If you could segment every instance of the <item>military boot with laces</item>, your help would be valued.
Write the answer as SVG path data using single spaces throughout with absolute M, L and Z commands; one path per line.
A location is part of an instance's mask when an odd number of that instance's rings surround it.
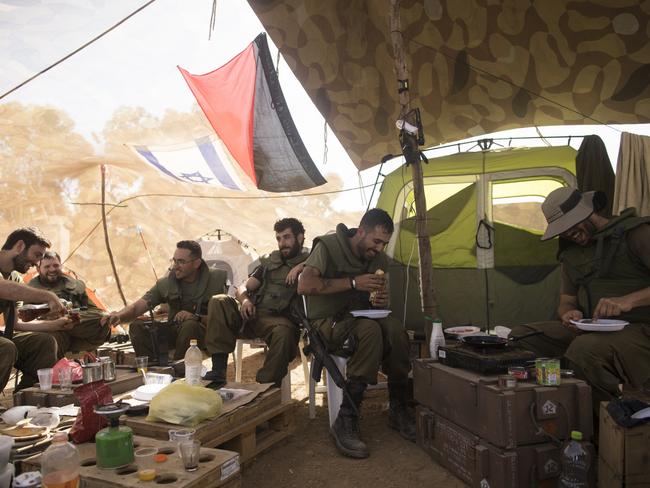
M 364 392 L 367 384 L 359 381 L 349 380 L 346 384 L 346 388 L 349 394 L 344 396 L 337 418 L 330 428 L 330 432 L 340 453 L 349 457 L 361 459 L 369 457 L 369 452 L 365 443 L 360 439 L 359 420 L 359 412 Z

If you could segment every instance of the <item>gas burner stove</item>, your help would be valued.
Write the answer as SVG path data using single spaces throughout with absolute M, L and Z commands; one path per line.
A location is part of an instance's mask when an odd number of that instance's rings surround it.
M 467 345 L 459 344 L 448 344 L 445 346 L 441 346 L 438 351 L 439 361 L 443 364 L 452 367 L 467 369 L 482 374 L 500 374 L 507 373 L 508 367 L 513 366 L 523 366 L 528 362 L 536 358 L 534 353 L 519 347 L 508 346 L 502 349 L 479 349 Z

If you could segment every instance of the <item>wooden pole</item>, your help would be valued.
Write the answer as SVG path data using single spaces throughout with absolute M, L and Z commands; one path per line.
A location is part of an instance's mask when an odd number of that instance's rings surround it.
M 106 186 L 106 167 L 102 163 L 101 168 L 101 198 L 102 220 L 105 243 L 107 251 L 118 290 L 119 293 L 124 305 L 127 306 L 127 302 L 124 295 L 112 252 L 110 245 L 106 216 L 105 192 Z
M 406 158 L 406 163 L 411 166 L 416 215 L 416 234 L 418 243 L 421 303 L 424 314 L 432 318 L 436 318 L 437 308 L 433 284 L 431 247 L 427 229 L 426 203 L 421 162 L 419 156 L 417 136 L 405 132 L 402 138 L 402 151 Z M 398 82 L 400 111 L 400 118 L 417 127 L 415 115 L 411 113 L 410 100 L 410 93 L 408 87 L 409 73 L 407 65 L 401 28 L 400 7 L 400 0 L 390 0 L 391 9 L 389 13 L 391 38 L 394 52 L 395 70 Z M 425 332 L 428 345 L 431 332 L 431 320 L 425 320 Z

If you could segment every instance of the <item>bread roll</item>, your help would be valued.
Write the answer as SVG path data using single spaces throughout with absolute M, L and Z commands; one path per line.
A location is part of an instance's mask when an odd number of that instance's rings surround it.
M 370 302 L 373 303 L 374 303 L 375 297 L 377 292 L 375 291 L 374 291 L 370 293 Z M 381 276 L 385 274 L 383 270 L 381 269 L 377 269 L 374 274 L 380 276 Z

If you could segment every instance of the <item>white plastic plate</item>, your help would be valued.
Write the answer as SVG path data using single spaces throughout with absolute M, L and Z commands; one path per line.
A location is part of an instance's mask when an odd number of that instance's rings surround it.
M 379 319 L 387 317 L 391 312 L 391 310 L 381 309 L 369 309 L 367 310 L 356 310 L 349 312 L 355 317 L 364 317 L 374 319 Z
M 598 319 L 596 322 L 591 319 L 582 319 L 577 321 L 571 320 L 570 322 L 575 325 L 579 329 L 585 331 L 610 332 L 622 330 L 629 322 L 621 320 L 607 319 Z

